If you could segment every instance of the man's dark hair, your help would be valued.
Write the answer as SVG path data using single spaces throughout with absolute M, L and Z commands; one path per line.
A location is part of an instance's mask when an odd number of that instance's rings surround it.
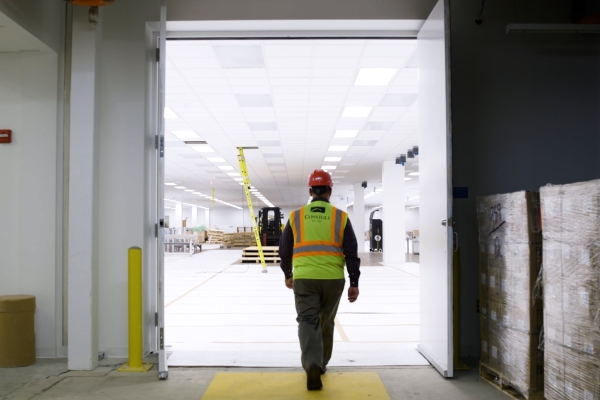
M 312 186 L 311 188 L 313 193 L 317 195 L 320 195 L 325 194 L 330 191 L 331 191 L 331 187 L 329 186 Z

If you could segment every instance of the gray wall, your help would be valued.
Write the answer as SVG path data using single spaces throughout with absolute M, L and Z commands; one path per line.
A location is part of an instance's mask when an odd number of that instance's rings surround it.
M 554 34 L 505 34 L 507 23 L 569 23 L 570 5 L 568 1 L 527 1 L 516 2 L 488 1 L 483 16 L 483 25 L 474 24 L 481 2 L 451 1 L 451 24 L 453 156 L 453 186 L 468 186 L 469 199 L 454 199 L 455 227 L 460 236 L 461 254 L 461 355 L 478 355 L 479 334 L 476 304 L 478 295 L 477 274 L 477 226 L 475 200 L 477 196 L 525 190 L 536 190 L 548 183 L 559 184 L 600 178 L 600 35 Z
M 167 0 L 168 21 L 241 20 L 292 20 L 315 19 L 332 19 L 337 20 L 354 19 L 426 19 L 437 0 L 410 0 L 406 1 L 390 0 L 257 0 L 250 1 L 245 0 Z

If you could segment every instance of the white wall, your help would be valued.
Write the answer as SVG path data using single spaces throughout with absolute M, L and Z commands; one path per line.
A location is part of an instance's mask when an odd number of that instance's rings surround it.
M 159 21 L 160 0 L 131 0 L 118 2 L 102 9 L 103 23 L 102 56 L 100 68 L 99 141 L 99 224 L 98 228 L 99 264 L 99 349 L 106 352 L 106 356 L 126 356 L 128 343 L 127 328 L 127 249 L 132 246 L 138 246 L 144 249 L 145 238 L 154 236 L 153 230 L 144 218 L 144 203 L 146 194 L 144 165 L 149 143 L 153 144 L 155 132 L 147 132 L 146 121 L 146 21 Z
M 57 142 L 57 96 L 58 58 L 56 54 L 38 54 L 2 53 L 0 57 L 0 114 L 1 128 L 13 130 L 13 144 L 0 144 L 0 226 L 0 294 L 30 294 L 36 296 L 37 308 L 35 316 L 37 353 L 39 357 L 55 357 L 60 340 L 57 336 L 61 324 L 57 322 L 56 285 L 56 250 Z
M 406 210 L 405 219 L 405 229 L 408 233 L 408 231 L 419 230 L 419 210 L 420 209 L 417 208 L 413 209 L 408 209 Z
M 50 0 L 0 0 L 0 12 L 7 16 L 55 52 L 59 54 L 62 50 L 62 29 L 65 10 L 65 4 L 62 2 L 58 2 Z

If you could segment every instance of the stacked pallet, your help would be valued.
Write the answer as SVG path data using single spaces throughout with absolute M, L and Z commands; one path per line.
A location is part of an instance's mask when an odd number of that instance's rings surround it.
M 252 246 L 244 249 L 243 250 L 241 262 L 243 263 L 260 263 L 260 258 L 257 246 Z M 280 259 L 278 254 L 279 246 L 262 246 L 264 256 L 266 263 L 279 263 Z
M 539 215 L 539 194 L 530 192 L 519 192 L 510 194 L 498 195 L 478 198 L 480 299 L 481 333 L 481 355 L 480 376 L 508 394 L 517 393 L 521 398 L 534 399 L 543 398 L 543 352 L 538 350 L 543 318 L 543 304 L 540 298 L 535 296 L 537 279 L 541 268 L 542 254 L 541 233 Z
M 600 400 L 600 180 L 557 186 L 541 187 L 541 201 L 543 217 L 544 269 L 545 367 L 546 376 L 545 391 L 547 400 L 566 399 Z
M 247 232 L 253 232 L 253 227 L 237 227 L 237 231 L 238 233 Z
M 248 232 L 239 232 L 238 230 L 238 232 L 234 234 L 233 245 L 235 247 L 246 247 L 251 246 L 256 243 L 255 242 L 255 237 L 253 232 L 252 231 Z
M 208 243 L 211 244 L 223 244 L 224 234 L 224 232 L 220 230 L 216 229 L 209 229 L 207 235 L 208 233 Z
M 233 246 L 234 242 L 234 233 L 225 233 L 223 236 L 223 243 L 227 248 L 231 248 Z

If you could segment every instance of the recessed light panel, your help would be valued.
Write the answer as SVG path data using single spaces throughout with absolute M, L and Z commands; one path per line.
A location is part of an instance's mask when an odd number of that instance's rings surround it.
M 222 158 L 218 158 L 219 157 L 215 158 L 208 158 L 207 157 L 208 161 L 215 163 L 219 163 L 224 162 L 226 161 Z
M 276 140 L 271 140 L 273 141 L 257 141 L 258 146 L 261 147 L 276 147 L 281 146 L 281 145 L 280 141 Z
M 181 139 L 196 139 L 200 137 L 193 131 L 183 130 L 181 131 L 171 131 L 174 135 Z
M 342 116 L 344 118 L 363 118 L 368 117 L 369 114 L 373 108 L 374 107 L 345 107 Z
M 178 117 L 170 108 L 166 107 L 165 106 L 164 113 L 164 118 L 167 119 L 178 119 Z
M 359 130 L 336 130 L 334 134 L 334 137 L 354 137 L 357 135 L 358 131 Z
M 276 131 L 277 129 L 277 124 L 274 122 L 249 122 L 248 124 L 250 129 L 253 131 Z
M 420 173 L 418 172 L 413 172 L 408 174 L 410 176 L 419 176 Z
M 260 46 L 214 46 L 214 50 L 220 63 L 223 68 L 264 68 L 265 65 Z
M 222 170 L 233 170 L 233 167 L 231 166 L 219 166 L 218 168 Z
M 407 106 L 411 106 L 415 102 L 417 98 L 417 94 L 404 94 L 400 93 L 398 94 L 394 93 L 390 93 L 385 95 L 380 104 L 381 107 L 392 107 Z
M 270 94 L 236 94 L 236 97 L 240 106 L 243 107 L 272 107 L 272 102 Z
M 394 124 L 394 121 L 373 121 L 366 123 L 362 130 L 365 131 L 386 131 L 390 129 Z
M 375 140 L 370 140 L 372 141 L 366 140 L 356 140 L 355 142 L 354 140 L 353 146 L 373 146 L 378 142 Z
M 397 71 L 397 69 L 393 68 L 361 68 L 355 82 L 355 86 L 387 86 Z
M 324 161 L 328 161 L 333 162 L 341 161 L 341 157 L 325 157 Z
M 321 169 L 327 170 L 331 170 L 336 169 L 336 166 L 335 166 L 325 165 L 327 166 L 322 166 Z
M 163 185 L 170 186 L 175 186 L 178 184 L 174 183 L 166 183 Z

